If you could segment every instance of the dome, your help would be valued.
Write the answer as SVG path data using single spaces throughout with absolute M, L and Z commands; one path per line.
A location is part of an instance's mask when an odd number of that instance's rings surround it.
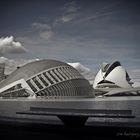
M 45 60 L 40 60 L 32 62 L 20 67 L 8 76 L 4 81 L 0 83 L 0 96 L 23 96 L 23 94 L 26 96 L 34 95 L 38 96 L 57 97 L 71 97 L 75 96 L 82 97 L 87 97 L 92 96 L 91 89 L 91 87 L 88 81 L 75 69 L 71 66 L 63 62 L 55 60 L 51 60 L 47 59 Z
M 116 88 L 120 87 L 123 88 L 130 88 L 131 86 L 131 84 L 129 76 L 125 69 L 122 67 L 119 61 L 115 61 L 111 64 L 105 63 L 103 63 L 101 68 L 97 74 L 94 81 L 93 86 L 95 88 L 107 88 L 105 87 Z

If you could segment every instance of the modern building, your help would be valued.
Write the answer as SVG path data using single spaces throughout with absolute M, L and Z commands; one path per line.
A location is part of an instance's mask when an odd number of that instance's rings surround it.
M 87 80 L 74 68 L 66 63 L 55 60 L 39 60 L 27 64 L 23 66 L 19 67 L 4 80 L 0 83 L 0 96 L 3 97 L 26 97 L 35 96 L 51 98 L 73 97 L 89 97 L 93 96 L 92 89 L 92 88 Z
M 69 135 L 70 129 L 76 134 L 75 132 L 82 132 L 89 131 L 93 132 L 96 127 L 99 131 L 99 126 L 103 131 L 105 127 L 110 128 L 109 133 L 111 129 L 117 127 L 117 131 L 121 125 L 125 131 L 127 126 L 129 130 L 134 130 L 136 128 L 140 128 L 140 97 L 136 96 L 132 96 L 127 97 L 119 96 L 114 97 L 92 98 L 90 97 L 94 97 L 95 92 L 86 79 L 75 69 L 71 66 L 63 62 L 58 61 L 54 60 L 39 60 L 27 64 L 18 68 L 5 79 L 0 83 L 0 124 L 2 124 L 2 131 L 3 127 L 8 126 L 8 131 L 11 124 L 12 125 L 20 129 L 25 130 L 24 127 L 29 130 L 33 127 L 35 131 L 33 132 L 38 132 L 35 130 L 41 130 L 39 133 L 43 130 L 42 125 L 45 130 L 58 131 L 56 130 L 60 129 L 68 128 L 67 131 Z M 110 65 L 105 64 L 100 74 L 96 78 L 98 86 L 104 84 L 107 80 L 110 85 L 119 86 L 117 82 L 121 79 L 123 83 L 124 82 L 127 76 L 126 72 L 121 66 L 119 62 L 115 62 Z M 116 81 L 112 78 L 117 76 Z M 127 81 L 123 86 L 129 84 Z M 13 135 L 13 130 L 9 133 Z M 103 73 L 106 81 L 103 78 Z M 65 127 L 62 126 L 64 123 Z M 33 97 L 31 99 L 28 97 Z M 130 90 L 129 88 L 126 90 Z
M 110 64 L 106 63 L 103 63 L 101 68 L 97 74 L 94 81 L 93 86 L 93 88 L 120 88 L 131 88 L 132 86 L 132 82 L 129 80 L 131 80 L 127 72 L 121 65 L 119 61 L 116 61 Z

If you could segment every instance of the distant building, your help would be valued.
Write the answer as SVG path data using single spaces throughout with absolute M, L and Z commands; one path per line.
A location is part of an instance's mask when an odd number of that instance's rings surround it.
M 117 87 L 124 88 L 128 88 L 132 87 L 132 82 L 129 80 L 131 80 L 127 72 L 126 71 L 121 65 L 119 61 L 116 61 L 111 64 L 105 63 L 103 63 L 101 68 L 97 74 L 94 81 L 93 86 L 93 88 L 119 88 Z
M 66 63 L 55 60 L 38 60 L 40 61 L 35 61 L 22 66 L 17 69 L 12 73 L 4 80 L 0 83 L 0 96 L 3 97 L 22 97 L 37 96 L 50 98 L 75 97 L 89 97 L 93 96 L 92 89 L 92 88 L 87 80 L 74 68 Z

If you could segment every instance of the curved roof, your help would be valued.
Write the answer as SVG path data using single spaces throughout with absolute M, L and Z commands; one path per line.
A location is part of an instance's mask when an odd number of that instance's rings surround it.
M 107 87 L 110 87 L 110 82 L 115 85 L 117 86 L 115 87 L 125 87 L 123 88 L 131 87 L 131 84 L 129 76 L 125 69 L 122 67 L 120 62 L 118 61 L 114 61 L 114 62 L 110 64 L 106 63 L 103 63 L 102 67 L 97 74 L 94 81 L 93 87 L 95 88 L 100 86 L 100 88 L 102 83 L 104 87 L 105 84 L 109 86 Z
M 22 66 L 9 75 L 4 81 L 0 83 L 0 88 L 4 87 L 4 86 L 9 84 L 22 78 L 24 78 L 26 80 L 30 77 L 38 73 L 47 69 L 59 66 L 67 66 L 71 67 L 71 66 L 63 62 L 55 60 L 47 59 L 43 59 L 45 60 L 40 60 L 29 63 Z
M 108 67 L 106 71 L 105 77 L 107 77 L 108 74 L 114 69 L 119 66 L 121 66 L 120 62 L 118 61 L 114 61 L 112 64 L 108 65 Z

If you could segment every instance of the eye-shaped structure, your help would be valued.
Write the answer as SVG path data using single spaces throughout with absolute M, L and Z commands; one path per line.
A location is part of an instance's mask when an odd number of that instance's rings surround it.
M 131 79 L 129 77 L 128 73 L 126 71 L 121 65 L 119 61 L 116 61 L 111 64 L 105 63 L 103 63 L 101 68 L 97 74 L 94 81 L 93 86 L 93 88 L 119 88 L 117 87 L 126 88 L 130 88 L 132 84 L 130 81 Z
M 69 97 L 89 97 L 93 96 L 92 89 L 92 88 L 87 80 L 75 69 L 71 66 L 63 62 L 62 62 L 55 60 L 39 60 L 27 64 L 21 67 L 20 67 L 11 74 L 4 80 L 0 84 L 0 96 L 3 97 L 27 97 L 33 95 L 39 96 L 42 97 L 42 96 L 54 98 Z

